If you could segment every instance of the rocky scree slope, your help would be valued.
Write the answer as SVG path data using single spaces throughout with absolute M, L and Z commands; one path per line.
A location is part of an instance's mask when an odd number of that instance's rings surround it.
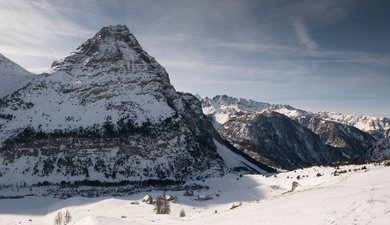
M 266 163 L 285 169 L 294 169 L 300 167 L 315 165 L 325 165 L 338 161 L 359 159 L 376 140 L 387 135 L 390 129 L 390 125 L 387 118 L 378 118 L 345 116 L 345 122 L 340 115 L 337 120 L 331 116 L 337 114 L 325 113 L 313 113 L 293 108 L 289 105 L 271 104 L 223 95 L 202 99 L 203 112 L 212 119 L 214 125 L 222 137 L 226 138 L 237 148 L 252 156 L 261 162 Z M 351 125 L 355 123 L 356 127 Z
M 2 184 L 17 182 L 31 184 L 42 181 L 54 182 L 83 180 L 84 179 L 106 181 L 162 179 L 181 180 L 219 175 L 229 171 L 216 148 L 216 141 L 219 137 L 211 124 L 203 115 L 200 101 L 192 95 L 176 92 L 169 80 L 168 74 L 160 64 L 143 50 L 136 39 L 124 25 L 103 27 L 95 36 L 84 43 L 68 56 L 53 63 L 49 73 L 39 75 L 30 83 L 21 89 L 2 99 L 0 103 L 0 112 L 3 116 L 0 120 L 0 175 Z

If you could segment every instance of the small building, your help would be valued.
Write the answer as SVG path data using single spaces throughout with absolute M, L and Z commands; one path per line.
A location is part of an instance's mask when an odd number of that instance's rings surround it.
M 148 204 L 153 204 L 153 200 L 152 196 L 148 195 L 147 195 L 143 197 L 142 202 L 144 202 Z
M 174 195 L 165 195 L 165 200 L 175 202 L 177 199 L 178 198 Z
M 212 199 L 213 198 L 209 195 L 198 195 L 196 199 L 194 200 L 203 201 L 204 201 Z
M 186 196 L 193 196 L 193 190 L 191 189 L 187 189 L 184 193 L 183 195 Z

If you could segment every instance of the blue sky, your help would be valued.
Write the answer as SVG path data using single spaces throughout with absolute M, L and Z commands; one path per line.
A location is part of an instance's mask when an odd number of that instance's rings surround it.
M 224 94 L 267 102 L 289 104 L 296 107 L 312 111 L 331 111 L 366 115 L 390 117 L 390 13 L 390 1 L 384 0 L 271 0 L 167 0 L 163 1 L 141 0 L 118 1 L 88 0 L 78 1 L 74 0 L 58 1 L 0 0 L 0 52 L 29 70 L 37 73 L 47 70 L 55 59 L 64 57 L 99 30 L 103 26 L 113 24 L 126 24 L 147 52 L 158 60 L 169 72 L 172 84 L 180 91 L 195 93 L 205 96 Z

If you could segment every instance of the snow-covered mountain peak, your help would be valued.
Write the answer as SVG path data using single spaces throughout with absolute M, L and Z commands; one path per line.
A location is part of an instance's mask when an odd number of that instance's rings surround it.
M 1 74 L 8 74 L 12 75 L 19 74 L 25 74 L 29 73 L 28 71 L 23 68 L 19 65 L 12 61 L 6 57 L 4 55 L 0 54 L 0 68 Z
M 254 101 L 250 99 L 241 98 L 233 97 L 225 95 L 218 95 L 212 98 L 206 97 L 203 101 L 203 105 L 204 109 L 212 111 L 227 110 L 232 110 L 244 112 L 255 113 L 259 113 L 267 111 L 272 111 L 279 110 L 283 109 L 291 111 L 296 109 L 288 105 L 278 104 L 272 104 L 261 102 Z M 299 110 L 300 111 L 303 113 L 303 111 Z
M 0 98 L 1 98 L 13 92 L 22 87 L 32 80 L 34 75 L 23 68 L 22 67 L 6 57 L 4 55 L 0 54 Z
M 390 136 L 390 119 L 385 117 L 380 118 L 378 117 L 361 116 L 353 115 L 346 115 L 341 113 L 327 112 L 319 112 L 315 114 L 319 117 L 324 118 L 324 119 L 341 123 L 356 127 L 361 130 L 374 134 L 381 138 L 385 137 Z
M 135 37 L 126 26 L 122 25 L 104 27 L 91 38 L 81 45 L 73 52 L 68 56 L 62 59 L 53 62 L 50 74 L 60 71 L 68 73 L 66 74 L 81 76 L 94 76 L 101 74 L 138 72 L 153 69 L 158 69 L 165 72 L 163 68 L 158 64 L 154 58 L 148 55 L 142 48 Z M 163 78 L 168 80 L 168 75 Z
M 225 95 L 217 95 L 211 99 L 207 97 L 205 99 L 204 104 L 206 109 L 218 111 L 218 110 L 229 109 L 238 111 L 242 111 L 255 112 L 261 111 L 269 106 L 270 105 L 266 103 L 256 102 L 252 100 L 249 100 L 241 98 L 232 97 Z
M 212 98 L 205 97 L 207 98 L 202 99 L 202 103 L 203 111 L 205 115 L 213 115 L 214 124 L 216 128 L 230 119 L 230 117 L 237 113 L 263 113 L 269 111 L 280 111 L 284 112 L 288 112 L 291 114 L 297 114 L 302 115 L 306 113 L 302 110 L 298 110 L 288 105 L 276 104 L 270 104 L 262 102 L 258 102 L 248 99 L 242 98 L 232 97 L 225 95 L 218 95 Z
M 20 125 L 30 124 L 31 127 L 47 126 L 49 130 L 66 128 L 73 129 L 81 126 L 86 127 L 101 123 L 106 118 L 112 118 L 114 123 L 125 116 L 133 120 L 135 126 L 148 122 L 158 123 L 175 114 L 174 103 L 167 102 L 180 102 L 180 97 L 170 83 L 168 74 L 161 65 L 144 51 L 134 36 L 126 26 L 116 25 L 103 28 L 68 56 L 53 63 L 51 71 L 48 75 L 40 76 L 30 85 L 19 93 L 23 98 L 25 102 L 30 102 L 34 107 L 30 109 L 26 109 L 23 116 L 15 119 L 20 121 L 15 126 L 12 130 Z M 40 112 L 55 119 L 52 123 L 38 116 L 31 120 L 31 111 L 36 113 Z M 11 106 L 1 109 L 6 113 L 12 114 Z M 10 105 L 13 100 L 6 100 Z

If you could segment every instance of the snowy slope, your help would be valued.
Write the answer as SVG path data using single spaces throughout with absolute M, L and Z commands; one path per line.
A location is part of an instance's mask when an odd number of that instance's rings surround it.
M 74 198 L 63 200 L 55 199 L 48 197 L 28 197 L 21 199 L 1 199 L 0 204 L 0 220 L 2 225 L 18 224 L 41 225 L 53 224 L 55 216 L 60 212 L 70 211 L 72 218 L 70 224 L 81 225 L 114 225 L 179 224 L 246 224 L 311 224 L 387 224 L 390 219 L 390 167 L 372 165 L 344 166 L 337 169 L 329 167 L 315 167 L 278 174 L 274 176 L 266 177 L 259 175 L 246 175 L 242 177 L 235 175 L 229 175 L 219 178 L 207 179 L 199 184 L 210 186 L 208 190 L 201 190 L 195 191 L 194 196 L 183 196 L 183 191 L 166 192 L 178 196 L 177 202 L 171 204 L 171 213 L 167 215 L 156 215 L 153 210 L 154 206 L 142 203 L 141 199 L 147 194 L 153 196 L 162 195 L 161 190 L 135 194 L 120 198 Z M 213 199 L 206 201 L 195 201 L 196 195 L 210 195 Z M 291 191 L 293 181 L 299 182 L 296 189 Z M 185 217 L 179 216 L 181 210 L 185 211 Z M 231 209 L 233 205 L 239 206 Z M 334 175 L 336 170 L 340 172 Z
M 242 153 L 238 150 L 234 151 L 232 146 L 227 146 L 226 143 L 222 143 L 214 139 L 214 142 L 217 148 L 217 151 L 219 155 L 223 160 L 226 166 L 232 170 L 233 171 L 242 168 L 246 168 L 246 170 L 248 170 L 253 173 L 266 174 L 277 172 L 274 168 L 270 167 L 270 165 L 264 163 L 264 164 L 258 162 L 252 158 L 248 155 Z
M 0 55 L 0 98 L 2 98 L 21 88 L 33 79 L 34 76 L 35 75 L 27 71 L 17 64 L 12 61 L 1 54 Z

